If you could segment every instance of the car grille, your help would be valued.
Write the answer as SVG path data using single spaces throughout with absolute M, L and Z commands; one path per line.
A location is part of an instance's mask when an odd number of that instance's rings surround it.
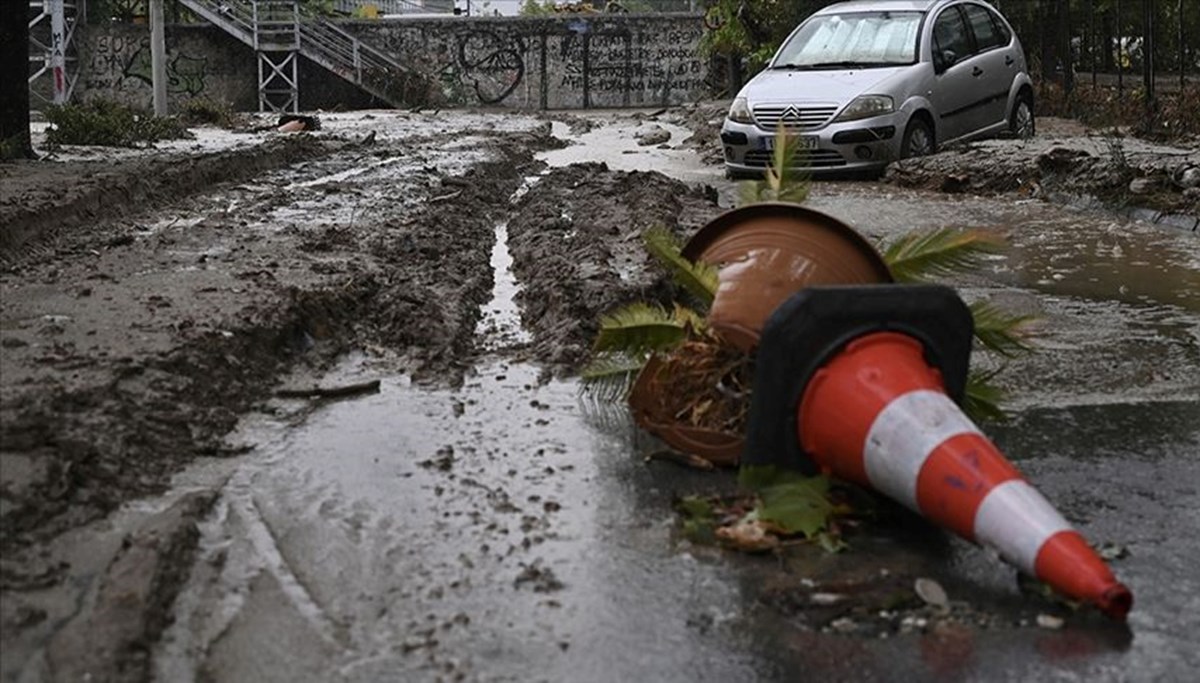
M 803 168 L 829 168 L 845 166 L 847 162 L 840 153 L 830 150 L 813 150 L 802 152 L 797 153 L 796 166 Z M 772 151 L 748 151 L 743 158 L 745 166 L 762 167 L 768 167 L 772 162 Z
M 783 106 L 764 106 L 756 107 L 753 111 L 754 119 L 759 127 L 766 130 L 776 130 L 780 124 L 791 130 L 813 130 L 821 127 L 837 112 L 837 107 L 801 107 L 789 105 Z

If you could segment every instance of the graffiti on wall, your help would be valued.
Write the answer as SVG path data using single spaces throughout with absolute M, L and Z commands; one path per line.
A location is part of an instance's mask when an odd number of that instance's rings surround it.
M 91 53 L 87 59 L 88 67 L 85 71 L 85 87 L 90 90 L 104 90 L 115 92 L 138 89 L 152 85 L 152 73 L 150 39 L 148 35 L 134 36 L 115 34 L 100 34 L 92 45 Z M 166 72 L 168 93 L 195 96 L 204 93 L 209 70 L 207 57 L 196 57 L 168 48 Z
M 459 36 L 457 53 L 460 78 L 472 84 L 473 91 L 480 104 L 494 104 L 504 101 L 520 85 L 525 75 L 524 44 L 518 36 L 503 37 L 491 30 L 474 30 Z
M 477 104 L 519 106 L 610 106 L 665 102 L 691 96 L 706 89 L 707 67 L 697 48 L 703 29 L 699 21 L 694 28 L 676 22 L 638 25 L 575 19 L 549 27 L 542 25 L 532 32 L 527 26 L 454 28 L 451 39 L 431 40 L 427 34 L 411 42 L 402 39 L 393 51 L 403 55 L 420 44 L 426 64 L 434 66 L 443 102 L 462 105 Z M 517 95 L 524 83 L 524 96 Z M 532 96 L 541 100 L 527 101 Z
M 564 38 L 561 55 L 566 65 L 558 86 L 566 88 L 583 88 L 586 74 L 586 87 L 593 93 L 642 93 L 650 97 L 663 93 L 693 93 L 705 86 L 706 67 L 699 57 L 695 46 L 700 36 L 699 29 L 693 32 L 674 28 L 662 30 L 646 29 L 591 34 L 585 40 Z

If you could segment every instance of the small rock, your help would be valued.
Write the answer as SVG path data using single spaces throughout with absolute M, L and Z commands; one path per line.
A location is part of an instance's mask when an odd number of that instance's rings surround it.
M 810 600 L 813 604 L 818 605 L 826 606 L 835 604 L 844 600 L 846 596 L 840 594 L 830 593 L 814 593 L 810 596 Z
M 1044 614 L 1039 614 L 1036 620 L 1038 626 L 1045 629 L 1055 630 L 1063 628 L 1064 623 L 1064 619 L 1052 615 Z
M 1148 178 L 1135 178 L 1130 183 L 1128 189 L 1131 194 L 1140 195 L 1148 194 L 1152 192 L 1156 189 L 1157 183 L 1154 179 Z
M 841 633 L 847 633 L 855 631 L 857 627 L 856 623 L 851 619 L 847 617 L 841 617 L 830 623 L 830 628 L 834 631 Z
M 660 145 L 668 142 L 671 138 L 671 133 L 660 126 L 655 125 L 641 129 L 635 136 L 639 146 L 647 146 Z
M 1193 189 L 1200 188 L 1200 167 L 1194 166 L 1182 166 L 1176 170 L 1173 176 L 1173 180 L 1180 188 L 1187 189 Z
M 949 605 L 948 597 L 944 589 L 937 581 L 926 578 L 919 578 L 915 581 L 914 588 L 915 592 L 925 603 L 943 609 L 948 609 Z

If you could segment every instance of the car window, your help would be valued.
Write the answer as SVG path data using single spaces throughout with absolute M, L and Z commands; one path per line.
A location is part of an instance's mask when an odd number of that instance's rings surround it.
M 951 7 L 942 12 L 935 21 L 933 32 L 933 57 L 935 66 L 940 70 L 948 68 L 971 53 L 970 41 L 961 14 L 956 7 Z
M 918 32 L 923 14 L 919 12 L 897 11 L 852 12 L 814 16 L 789 38 L 772 64 L 772 68 L 811 68 L 861 66 L 879 66 L 915 63 Z
M 991 13 L 980 5 L 963 5 L 967 21 L 973 33 L 977 52 L 983 52 L 1007 44 L 1008 40 L 1002 40 L 1001 36 L 996 32 Z
M 1007 46 L 1012 41 L 1012 34 L 1005 22 L 997 13 L 989 11 L 996 33 L 999 37 L 1001 45 Z

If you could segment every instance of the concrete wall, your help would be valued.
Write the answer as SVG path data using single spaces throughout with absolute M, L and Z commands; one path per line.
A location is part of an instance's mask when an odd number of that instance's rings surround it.
M 170 26 L 166 32 L 168 91 L 169 104 L 174 109 L 189 99 L 204 98 L 226 103 L 243 110 L 256 109 L 256 70 L 253 51 L 218 28 L 210 26 Z M 81 71 L 74 98 L 102 97 L 142 108 L 152 108 L 150 31 L 148 25 L 130 24 L 111 24 L 100 26 L 83 26 L 79 35 Z
M 706 94 L 707 63 L 698 53 L 703 27 L 700 15 L 606 15 L 541 18 L 534 17 L 417 19 L 348 23 L 343 26 L 367 42 L 386 51 L 429 78 L 429 100 L 433 103 L 460 106 L 495 106 L 528 109 L 549 109 L 670 105 L 702 98 Z
M 420 105 L 552 109 L 673 105 L 705 97 L 707 65 L 697 50 L 703 30 L 699 15 L 660 15 L 541 18 L 435 18 L 343 23 L 343 27 L 417 72 L 425 83 Z M 257 64 L 252 50 L 214 26 L 169 26 L 167 31 L 168 93 L 172 108 L 197 97 L 222 102 L 241 110 L 257 110 Z M 79 37 L 81 71 L 75 98 L 105 97 L 148 109 L 151 104 L 149 29 L 148 25 L 83 26 Z M 303 109 L 346 109 L 379 106 L 369 95 L 311 63 L 301 59 L 300 94 Z

